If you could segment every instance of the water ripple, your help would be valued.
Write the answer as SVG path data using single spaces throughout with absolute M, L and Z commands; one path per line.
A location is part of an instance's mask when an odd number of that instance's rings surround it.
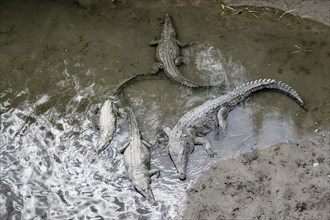
M 218 160 L 228 157 L 234 152 L 238 153 L 248 150 L 248 147 L 270 137 L 262 133 L 256 135 L 255 130 L 261 131 L 273 128 L 278 129 L 277 136 L 269 140 L 275 142 L 285 134 L 287 138 L 295 135 L 291 131 L 294 123 L 286 119 L 280 120 L 282 116 L 271 113 L 258 123 L 251 119 L 252 110 L 248 107 L 235 109 L 228 117 L 231 122 L 226 132 L 230 135 L 220 139 L 219 134 L 212 132 L 208 135 L 219 158 L 209 159 L 203 147 L 197 146 L 190 159 L 186 181 L 180 181 L 169 157 L 164 143 L 158 142 L 151 150 L 151 168 L 158 168 L 162 171 L 159 178 L 152 177 L 151 186 L 159 206 L 153 206 L 134 190 L 130 181 L 126 177 L 123 156 L 117 151 L 128 139 L 127 124 L 121 117 L 118 121 L 118 127 L 111 145 L 91 162 L 90 158 L 95 157 L 94 148 L 99 136 L 87 114 L 87 109 L 94 104 L 87 101 L 86 107 L 82 104 L 84 100 L 93 100 L 93 96 L 101 91 L 105 93 L 110 88 L 99 88 L 92 82 L 88 85 L 82 85 L 78 78 L 66 69 L 63 73 L 66 79 L 57 84 L 59 89 L 65 91 L 70 90 L 64 109 L 59 109 L 58 102 L 52 103 L 52 95 L 43 94 L 32 101 L 25 100 L 18 108 L 10 108 L 10 101 L 1 102 L 1 123 L 0 146 L 1 177 L 0 210 L 5 219 L 23 219 L 173 219 L 180 213 L 187 189 L 198 175 Z M 126 89 L 126 99 L 136 113 L 138 124 L 145 140 L 153 143 L 162 126 L 173 126 L 182 113 L 208 99 L 220 95 L 222 91 L 204 91 L 194 92 L 165 80 L 159 80 L 155 82 L 140 82 Z M 211 45 L 201 46 L 199 56 L 204 56 L 200 68 L 213 74 L 220 71 L 225 71 L 221 53 Z M 39 106 L 47 106 L 46 111 L 38 111 Z M 16 94 L 25 94 L 26 89 Z

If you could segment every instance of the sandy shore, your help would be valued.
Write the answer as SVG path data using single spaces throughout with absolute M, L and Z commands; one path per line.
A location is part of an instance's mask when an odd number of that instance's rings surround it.
M 330 193 L 329 189 L 330 183 L 330 160 L 329 133 L 325 133 L 296 143 L 286 143 L 272 146 L 268 148 L 254 151 L 244 154 L 239 157 L 222 161 L 219 162 L 201 176 L 194 187 L 188 190 L 187 194 L 187 207 L 183 215 L 183 219 L 299 219 L 330 219 Z

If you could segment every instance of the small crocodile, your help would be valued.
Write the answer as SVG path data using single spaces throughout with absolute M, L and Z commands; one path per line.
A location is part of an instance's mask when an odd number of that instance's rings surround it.
M 184 47 L 188 46 L 192 43 L 184 43 L 176 39 L 176 32 L 172 23 L 170 16 L 166 14 L 163 28 L 160 40 L 153 40 L 148 44 L 152 46 L 158 45 L 156 51 L 156 58 L 158 62 L 155 62 L 152 69 L 149 73 L 156 74 L 160 69 L 164 69 L 165 74 L 171 79 L 179 83 L 188 87 L 198 87 L 199 85 L 187 79 L 180 74 L 177 66 L 181 64 L 184 60 L 184 57 L 180 56 L 180 50 L 179 46 Z
M 133 113 L 131 109 L 127 107 L 128 111 L 128 119 L 130 134 L 130 140 L 124 145 L 120 151 L 124 157 L 124 163 L 127 171 L 128 177 L 134 186 L 135 189 L 143 196 L 147 198 L 152 204 L 152 205 L 156 205 L 157 203 L 154 198 L 154 196 L 150 186 L 151 181 L 150 177 L 156 174 L 159 176 L 160 171 L 157 169 L 149 170 L 150 162 L 150 155 L 149 151 L 147 147 L 152 147 L 149 143 L 141 139 L 140 133 L 138 127 L 137 122 Z
M 100 110 L 99 117 L 99 123 L 98 125 L 100 130 L 99 134 L 100 134 L 96 149 L 95 149 L 97 153 L 99 153 L 103 151 L 111 141 L 113 138 L 114 133 L 116 129 L 116 123 L 117 119 L 116 110 L 114 106 L 114 103 L 109 99 L 107 99 L 103 104 Z
M 225 130 L 227 125 L 226 120 L 227 114 L 237 105 L 251 95 L 251 94 L 261 90 L 275 90 L 285 94 L 294 100 L 306 111 L 303 101 L 297 93 L 297 92 L 283 82 L 278 82 L 274 80 L 266 79 L 253 81 L 243 85 L 224 95 L 206 102 L 184 114 L 172 130 L 166 126 L 163 130 L 167 135 L 169 139 L 168 142 L 168 146 L 169 154 L 178 172 L 180 181 L 186 179 L 186 171 L 189 155 L 193 151 L 195 143 L 204 145 L 209 156 L 213 157 L 214 155 L 211 149 L 211 145 L 209 141 L 202 137 L 212 130 L 218 125 L 221 130 Z
M 162 77 L 155 77 L 154 75 L 146 74 L 139 74 L 126 79 L 118 84 L 114 90 L 109 94 L 113 94 L 111 96 L 107 95 L 109 98 L 102 104 L 99 103 L 91 105 L 87 114 L 88 118 L 93 122 L 93 127 L 99 130 L 99 139 L 95 150 L 98 154 L 102 152 L 111 142 L 113 138 L 114 133 L 116 129 L 117 117 L 120 113 L 118 106 L 119 97 L 123 89 L 129 85 L 136 82 L 143 80 L 147 80 L 162 79 Z

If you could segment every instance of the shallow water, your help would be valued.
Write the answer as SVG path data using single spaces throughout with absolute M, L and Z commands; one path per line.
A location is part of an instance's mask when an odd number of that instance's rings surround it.
M 206 168 L 216 161 L 237 155 L 250 149 L 277 143 L 296 140 L 329 127 L 329 56 L 329 27 L 315 22 L 288 15 L 278 20 L 283 12 L 272 9 L 250 7 L 254 15 L 244 7 L 223 13 L 219 4 L 206 1 L 190 3 L 184 2 L 171 3 L 157 2 L 147 4 L 142 1 L 105 3 L 87 9 L 76 4 L 47 1 L 1 1 L 1 90 L 0 94 L 1 128 L 0 144 L 1 176 L 0 208 L 3 219 L 174 219 L 182 208 L 186 189 Z M 247 81 L 263 78 L 272 78 L 286 82 L 296 90 L 305 101 L 309 111 L 305 112 L 290 99 L 281 94 L 267 92 L 255 95 L 233 110 L 228 117 L 228 128 L 222 135 L 212 131 L 208 136 L 217 154 L 216 159 L 209 159 L 202 147 L 197 146 L 190 158 L 187 181 L 179 181 L 165 146 L 158 144 L 151 150 L 152 157 L 151 168 L 161 168 L 160 179 L 153 178 L 152 187 L 159 206 L 153 207 L 135 191 L 128 180 L 120 177 L 125 171 L 122 158 L 118 151 L 127 138 L 125 122 L 121 119 L 113 142 L 98 158 L 95 163 L 90 163 L 88 159 L 98 139 L 98 135 L 87 115 L 89 107 L 106 99 L 120 82 L 132 76 L 147 72 L 155 59 L 155 48 L 148 46 L 150 39 L 160 34 L 164 14 L 170 12 L 180 40 L 185 41 L 194 41 L 193 45 L 181 52 L 190 59 L 188 64 L 178 67 L 184 76 L 201 84 L 225 80 L 225 86 L 221 87 L 193 89 L 185 88 L 165 78 L 137 82 L 126 87 L 120 97 L 123 105 L 128 105 L 135 111 L 143 138 L 153 143 L 162 126 L 172 127 L 186 111 Z

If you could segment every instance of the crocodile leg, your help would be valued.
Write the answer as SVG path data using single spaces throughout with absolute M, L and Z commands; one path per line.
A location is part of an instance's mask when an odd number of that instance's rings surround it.
M 217 154 L 213 152 L 211 148 L 211 144 L 208 140 L 201 137 L 195 137 L 194 139 L 194 143 L 196 144 L 200 144 L 204 145 L 205 148 L 209 156 L 210 157 L 212 158 Z
M 96 106 L 95 108 L 91 110 L 94 115 L 98 115 L 100 112 L 100 106 Z
M 227 112 L 228 114 L 227 108 L 223 107 L 221 107 L 218 112 L 217 114 L 218 124 L 219 122 L 219 127 L 223 132 L 226 129 L 227 125 L 226 119 L 227 117 Z
M 170 136 L 171 129 L 169 127 L 165 127 L 162 129 L 164 133 L 168 136 Z
M 178 66 L 183 63 L 186 64 L 190 61 L 186 58 L 187 57 L 179 56 L 174 60 L 175 65 Z
M 119 109 L 116 107 L 115 111 L 118 115 L 118 116 L 122 117 L 125 116 L 125 111 L 123 109 Z
M 160 62 L 156 62 L 153 64 L 153 68 L 149 71 L 149 73 L 154 74 L 156 74 L 159 70 L 164 68 L 164 65 Z
M 157 178 L 159 178 L 160 172 L 160 170 L 158 169 L 151 169 L 153 170 L 149 170 L 149 174 L 151 178 L 152 176 L 157 174 Z
M 188 42 L 190 43 L 186 42 L 183 42 L 179 40 L 176 40 L 177 45 L 181 47 L 185 47 L 189 46 L 193 44 L 193 42 Z
M 141 140 L 141 143 L 145 145 L 146 147 L 151 148 L 152 146 L 152 144 L 144 140 Z
M 160 40 L 152 39 L 149 44 L 151 46 L 155 46 L 159 44 Z
M 122 155 L 128 146 L 129 146 L 130 142 L 126 142 L 128 143 L 125 143 L 123 147 L 119 149 L 119 151 Z
M 127 173 L 124 171 L 121 172 L 116 175 L 116 178 L 120 178 L 127 179 L 128 177 L 127 178 Z
M 167 144 L 168 140 L 168 135 L 165 134 L 165 132 L 160 132 L 162 133 L 157 134 L 157 138 L 155 144 L 153 146 L 157 147 L 160 146 L 164 146 L 166 142 Z

